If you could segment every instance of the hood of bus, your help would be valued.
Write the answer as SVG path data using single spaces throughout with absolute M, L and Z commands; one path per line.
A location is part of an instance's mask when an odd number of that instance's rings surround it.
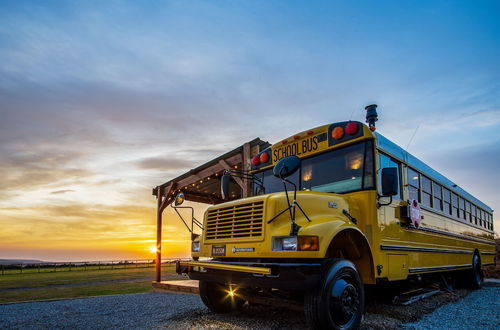
M 343 214 L 343 210 L 349 212 L 352 207 L 352 201 L 348 196 L 317 192 L 305 191 L 298 191 L 297 196 L 297 202 L 311 221 L 309 222 L 299 208 L 295 208 L 296 222 L 301 228 L 298 235 L 309 235 L 318 236 L 320 241 L 320 251 L 272 251 L 272 238 L 278 236 L 290 236 L 291 218 L 288 211 L 268 223 L 273 218 L 288 207 L 286 196 L 284 192 L 269 194 L 247 198 L 211 206 L 205 214 L 203 235 L 199 255 L 203 257 L 212 257 L 212 245 L 224 246 L 226 252 L 225 257 L 239 258 L 252 257 L 296 257 L 313 258 L 323 256 L 332 233 L 336 228 L 352 224 L 347 216 Z M 293 192 L 288 193 L 290 204 L 293 200 Z

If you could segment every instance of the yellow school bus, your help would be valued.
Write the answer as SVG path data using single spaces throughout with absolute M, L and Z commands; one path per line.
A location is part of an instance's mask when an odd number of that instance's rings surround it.
M 360 324 L 364 309 L 364 285 L 401 280 L 438 272 L 459 273 L 472 288 L 480 288 L 483 281 L 482 267 L 494 263 L 495 254 L 492 209 L 454 183 L 375 131 L 376 105 L 366 107 L 368 125 L 355 121 L 338 122 L 303 131 L 272 145 L 251 159 L 251 171 L 245 174 L 253 181 L 252 196 L 210 206 L 204 216 L 202 235 L 192 242 L 193 260 L 178 262 L 177 271 L 199 281 L 200 296 L 208 308 L 215 312 L 227 312 L 240 308 L 247 297 L 265 294 L 300 297 L 303 301 L 306 317 L 312 328 L 356 328 Z M 227 183 L 235 173 L 227 172 L 222 179 L 222 189 L 225 195 L 230 194 Z

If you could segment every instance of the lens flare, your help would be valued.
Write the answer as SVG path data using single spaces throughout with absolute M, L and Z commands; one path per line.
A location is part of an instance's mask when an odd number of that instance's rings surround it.
M 227 292 L 226 299 L 229 299 L 234 300 L 235 297 L 238 296 L 237 291 L 237 287 L 233 287 L 231 284 L 226 291 L 225 289 L 226 294 Z

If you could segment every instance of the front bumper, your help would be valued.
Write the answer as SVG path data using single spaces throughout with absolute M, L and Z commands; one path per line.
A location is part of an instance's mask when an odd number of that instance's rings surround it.
M 274 288 L 292 290 L 305 290 L 315 288 L 320 280 L 323 267 L 323 263 L 287 263 L 265 262 L 232 262 L 210 261 L 205 262 L 185 261 L 177 261 L 176 266 L 177 273 L 182 274 L 186 274 L 192 279 L 210 281 L 220 283 L 226 285 L 230 284 L 249 287 Z

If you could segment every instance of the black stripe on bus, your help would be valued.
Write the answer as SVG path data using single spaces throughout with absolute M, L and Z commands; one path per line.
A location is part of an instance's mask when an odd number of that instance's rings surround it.
M 482 239 L 476 238 L 471 237 L 459 234 L 451 233 L 431 228 L 421 226 L 417 229 L 413 230 L 408 230 L 407 228 L 407 231 L 414 232 L 418 232 L 418 230 L 420 230 L 435 233 L 458 238 L 466 240 L 469 240 L 478 242 L 490 245 L 496 245 L 496 243 L 494 242 Z
M 482 266 L 486 266 L 495 265 L 495 263 L 484 263 L 486 264 L 482 264 Z
M 481 254 L 486 255 L 496 255 L 496 252 L 480 252 Z
M 473 252 L 474 251 L 462 250 L 443 249 L 437 248 L 433 248 L 417 247 L 409 246 L 387 245 L 380 245 L 381 250 L 387 250 L 406 251 L 427 252 L 447 253 L 464 254 L 472 254 Z
M 409 269 L 409 273 L 427 272 L 431 271 L 450 270 L 461 269 L 468 268 L 472 268 L 472 264 L 468 264 L 466 265 L 459 265 L 445 266 L 427 267 L 415 268 L 411 268 Z

